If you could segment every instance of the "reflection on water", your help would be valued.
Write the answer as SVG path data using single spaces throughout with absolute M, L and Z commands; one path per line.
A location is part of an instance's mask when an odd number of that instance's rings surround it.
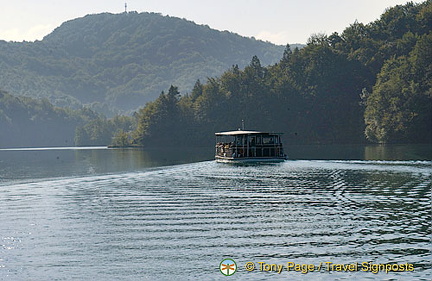
M 419 144 L 417 145 L 288 145 L 286 150 L 290 159 L 304 159 L 349 160 L 432 160 L 432 145 L 428 144 Z
M 432 144 L 425 144 L 423 145 L 388 145 L 390 146 L 382 145 L 371 145 L 365 147 L 365 158 L 363 159 L 370 160 L 407 160 L 405 159 L 414 160 L 432 160 Z
M 75 147 L 68 148 L 36 148 L 0 149 L 0 183 L 9 180 L 45 178 L 54 177 L 77 176 L 114 173 L 130 171 L 139 171 L 144 168 L 173 165 L 210 160 L 214 158 L 214 149 L 206 147 L 196 148 L 174 148 L 152 149 L 108 149 L 104 147 L 89 148 Z M 357 160 L 432 160 L 432 147 L 428 145 L 394 145 L 390 146 L 376 145 L 287 145 L 286 150 L 290 159 Z
M 171 165 L 201 161 L 212 159 L 213 155 L 213 150 L 208 148 L 182 149 L 178 150 L 174 149 L 152 149 L 148 150 L 134 149 L 107 149 L 106 147 L 88 148 L 80 148 L 76 148 L 14 149 L 8 149 L 0 150 L 0 182 L 8 180 L 44 178 L 53 177 L 77 176 L 112 173 L 131 171 L 138 171 L 144 168 L 151 167 Z
M 150 154 L 134 150 L 68 150 L 64 151 L 0 151 L 0 203 L 0 280 L 220 280 L 229 278 L 236 280 L 429 280 L 432 276 L 430 242 L 432 161 L 414 160 L 395 161 L 391 160 L 292 160 L 279 164 L 235 166 L 208 161 L 173 165 L 182 158 L 174 159 L 172 154 L 164 155 L 161 151 Z M 247 272 L 244 268 L 245 262 L 284 264 L 288 262 L 317 265 L 323 262 L 344 263 L 372 263 L 413 264 L 414 271 L 394 273 L 348 272 L 312 272 L 305 274 L 293 271 L 280 273 L 255 271 Z M 233 277 L 225 277 L 218 271 L 219 262 L 225 258 L 233 258 L 240 268 Z M 18 172 L 4 164 L 5 158 Z

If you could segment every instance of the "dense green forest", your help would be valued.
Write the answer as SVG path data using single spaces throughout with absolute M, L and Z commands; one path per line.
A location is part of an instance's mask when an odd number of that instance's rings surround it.
M 112 140 L 113 132 L 129 131 L 135 127 L 134 123 L 135 119 L 130 117 L 122 116 L 116 116 L 110 119 L 105 118 L 102 114 L 96 112 L 86 107 L 76 110 L 65 108 L 56 107 L 46 99 L 35 99 L 22 96 L 18 97 L 0 90 L 0 147 L 45 146 L 74 146 L 75 144 L 98 145 L 104 145 L 109 144 Z
M 75 128 L 81 126 L 99 117 L 96 113 L 89 109 L 73 110 L 55 107 L 46 99 L 35 99 L 27 97 L 19 97 L 13 96 L 3 91 L 0 91 L 0 147 L 21 146 L 27 146 L 31 144 L 35 146 L 55 145 L 74 146 Z
M 195 145 L 212 146 L 215 132 L 236 129 L 241 126 L 241 121 L 245 120 L 246 128 L 284 133 L 284 141 L 291 144 L 320 143 L 432 143 L 432 0 L 417 4 L 411 2 L 387 9 L 377 21 L 366 24 L 354 22 L 340 34 L 312 34 L 305 47 L 301 49 L 287 45 L 282 51 L 278 62 L 267 66 L 261 62 L 259 55 L 251 56 L 248 63 L 242 67 L 232 58 L 233 65 L 220 75 L 203 80 L 196 76 L 194 86 L 188 91 L 173 79 L 163 82 L 170 83 L 153 101 L 148 102 L 131 116 L 118 116 L 108 119 L 87 107 L 74 110 L 55 107 L 46 100 L 37 100 L 13 97 L 3 92 L 0 98 L 0 141 L 5 138 L 20 145 L 16 140 L 24 141 L 30 134 L 28 128 L 39 128 L 48 135 L 57 134 L 59 145 L 73 142 L 77 145 L 113 144 L 120 146 L 184 146 Z M 73 46 L 57 44 L 60 48 L 58 52 L 72 52 Z M 118 99 L 125 103 L 138 101 L 125 96 Z M 89 82 L 96 83 L 92 76 L 88 76 Z M 131 56 L 129 61 L 134 62 L 136 58 Z M 113 85 L 119 82 L 113 78 Z M 24 131 L 28 134 L 20 137 Z
M 7 92 L 37 98 L 48 98 L 54 105 L 78 108 L 85 105 L 110 117 L 118 113 L 132 113 L 147 102 L 155 99 L 161 91 L 166 89 L 172 84 L 176 84 L 185 91 L 190 91 L 196 80 L 219 75 L 234 63 L 244 67 L 253 55 L 258 55 L 266 65 L 276 63 L 285 47 L 244 37 L 225 31 L 219 31 L 186 20 L 153 13 L 131 13 L 113 14 L 108 13 L 91 15 L 65 22 L 42 40 L 34 42 L 10 42 L 0 41 L 0 66 L 2 70 L 0 77 L 1 88 Z
M 380 143 L 403 142 L 431 142 L 432 122 L 432 1 L 419 4 L 410 3 L 388 9 L 377 21 L 367 24 L 355 22 L 339 34 L 316 34 L 311 36 L 306 47 L 300 50 L 287 47 L 279 63 L 263 68 L 258 57 L 254 56 L 250 64 L 242 70 L 235 65 L 219 77 L 210 79 L 204 84 L 198 81 L 191 93 L 181 96 L 177 87 L 172 86 L 167 93 L 163 93 L 154 101 L 148 104 L 136 114 L 138 128 L 121 140 L 144 146 L 165 145 L 211 144 L 214 132 L 239 128 L 242 119 L 246 120 L 247 128 L 283 132 L 288 143 L 363 143 L 367 140 Z

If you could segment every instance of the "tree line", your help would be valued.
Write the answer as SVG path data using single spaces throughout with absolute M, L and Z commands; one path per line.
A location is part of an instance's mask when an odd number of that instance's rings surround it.
M 305 48 L 292 50 L 288 44 L 279 63 L 266 67 L 262 66 L 258 57 L 254 56 L 249 64 L 242 70 L 234 66 L 219 77 L 211 78 L 205 83 L 197 81 L 191 93 L 181 96 L 177 87 L 171 86 L 167 93 L 163 93 L 136 113 L 137 128 L 122 139 L 132 145 L 152 146 L 157 145 L 208 145 L 213 139 L 214 132 L 238 128 L 242 120 L 246 120 L 247 128 L 281 132 L 285 133 L 285 139 L 290 143 L 363 143 L 367 141 L 379 143 L 408 143 L 431 142 L 432 114 L 432 76 L 432 1 L 419 4 L 409 3 L 388 9 L 378 20 L 366 25 L 356 22 L 351 25 L 340 34 L 315 34 L 310 37 Z
M 88 107 L 83 107 L 79 109 L 64 108 L 55 106 L 46 99 L 34 99 L 29 97 L 17 96 L 12 95 L 0 89 L 0 148 L 11 147 L 46 146 L 64 146 L 87 145 L 108 145 L 112 140 L 113 134 L 122 131 L 130 131 L 135 127 L 134 122 L 135 118 L 124 116 L 117 116 L 109 119 Z
M 309 39 L 306 47 L 299 49 L 287 45 L 279 61 L 271 66 L 263 66 L 257 55 L 244 68 L 234 65 L 218 77 L 210 77 L 204 82 L 197 80 L 191 92 L 181 94 L 179 88 L 173 85 L 131 116 L 118 116 L 109 119 L 95 113 L 88 108 L 75 111 L 57 108 L 44 101 L 33 102 L 35 107 L 49 109 L 44 111 L 59 115 L 69 112 L 73 116 L 81 115 L 85 117 L 62 117 L 75 134 L 74 141 L 76 145 L 157 146 L 182 146 L 197 145 L 208 146 L 213 144 L 215 132 L 236 129 L 241 126 L 241 121 L 245 120 L 246 128 L 284 133 L 284 140 L 290 144 L 319 143 L 432 143 L 432 0 L 417 4 L 412 2 L 387 9 L 378 20 L 367 24 L 354 22 L 340 34 L 313 34 Z M 10 133 L 14 130 L 13 119 L 0 107 L 0 121 L 7 125 Z M 51 119 L 37 115 L 27 117 L 34 121 Z

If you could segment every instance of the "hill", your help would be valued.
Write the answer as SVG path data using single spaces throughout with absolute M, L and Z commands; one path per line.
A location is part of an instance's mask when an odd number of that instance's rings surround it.
M 375 21 L 368 24 L 354 22 L 340 34 L 315 34 L 309 38 L 307 46 L 300 50 L 287 48 L 281 60 L 276 64 L 264 67 L 256 56 L 244 69 L 232 68 L 219 77 L 210 79 L 204 84 L 197 83 L 190 95 L 179 96 L 179 90 L 173 86 L 137 113 L 137 129 L 129 134 L 131 143 L 145 146 L 206 144 L 211 145 L 215 131 L 237 129 L 244 118 L 249 129 L 283 132 L 288 143 L 362 143 L 369 141 L 380 143 L 432 143 L 432 0 L 417 4 L 411 2 L 388 9 Z M 129 139 L 123 136 L 122 141 Z
M 48 98 L 54 105 L 76 107 L 87 103 L 94 109 L 110 115 L 114 113 L 132 111 L 157 97 L 162 90 L 166 89 L 172 84 L 178 85 L 185 92 L 190 91 L 197 79 L 206 80 L 206 78 L 219 75 L 233 65 L 244 67 L 255 54 L 267 65 L 277 62 L 282 55 L 283 47 L 245 37 L 226 31 L 221 32 L 186 20 L 153 13 L 141 13 L 132 12 L 119 14 L 101 14 L 89 15 L 66 22 L 40 41 L 19 43 L 0 41 L 0 64 L 2 71 L 0 78 L 0 88 L 9 92 L 36 98 Z
M 314 34 L 309 38 L 307 46 L 301 49 L 286 47 L 278 62 L 266 66 L 256 55 L 243 68 L 235 65 L 239 60 L 234 57 L 230 68 L 221 74 L 201 81 L 197 80 L 190 92 L 173 85 L 166 87 L 161 94 L 131 116 L 117 116 L 108 120 L 87 107 L 77 110 L 57 108 L 46 99 L 17 98 L 0 91 L 0 146 L 35 145 L 65 145 L 66 139 L 69 144 L 75 132 L 74 143 L 78 145 L 114 144 L 120 146 L 213 146 L 215 131 L 237 129 L 244 118 L 248 129 L 283 132 L 285 141 L 290 144 L 323 143 L 364 143 L 368 141 L 379 143 L 432 143 L 432 0 L 421 3 L 409 3 L 387 9 L 379 19 L 367 24 L 354 22 L 340 34 Z M 103 36 L 102 27 L 83 27 L 82 33 L 87 30 L 100 30 L 100 35 L 84 37 L 78 32 L 67 32 L 67 23 L 61 27 L 41 42 L 29 43 L 0 43 L 1 50 L 2 86 L 18 87 L 30 96 L 37 88 L 41 95 L 53 95 L 57 103 L 78 104 L 100 99 L 93 107 L 113 105 L 117 102 L 130 100 L 125 96 L 108 95 L 100 89 L 113 90 L 122 80 L 125 88 L 136 82 L 140 84 L 147 75 L 129 75 L 134 66 L 140 71 L 145 64 L 138 56 L 103 55 L 104 60 L 98 61 L 99 56 L 114 45 L 108 35 Z M 171 54 L 169 61 L 178 61 L 183 53 L 165 50 L 158 61 Z M 139 14 L 113 15 L 126 21 Z M 121 75 L 110 73 L 124 68 L 129 71 Z M 216 32 L 219 35 L 239 37 L 226 32 Z M 194 45 L 182 52 L 193 53 Z M 143 96 L 144 92 L 136 92 L 137 100 Z M 126 62 L 120 69 L 116 61 Z M 215 32 L 205 26 L 197 26 L 211 32 Z M 75 96 L 63 94 L 67 89 Z M 186 44 L 171 43 L 174 47 Z M 126 77 L 140 77 L 130 81 Z M 160 20 L 161 15 L 151 15 Z M 111 15 L 95 15 L 102 18 Z M 156 50 L 152 56 L 159 56 Z

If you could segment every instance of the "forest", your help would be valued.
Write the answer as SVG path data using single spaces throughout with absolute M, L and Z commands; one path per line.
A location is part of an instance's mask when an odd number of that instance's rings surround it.
M 266 65 L 277 63 L 285 47 L 241 36 L 227 31 L 220 31 L 183 19 L 152 13 L 129 12 L 118 14 L 103 13 L 90 15 L 65 22 L 40 41 L 32 42 L 10 42 L 0 41 L 0 64 L 2 71 L 0 78 L 1 89 L 11 93 L 36 98 L 46 98 L 56 106 L 78 108 L 85 106 L 111 117 L 117 114 L 130 114 L 142 107 L 146 102 L 153 100 L 173 83 L 190 92 L 196 80 L 219 75 L 233 64 L 237 64 L 243 67 L 247 65 L 253 55 L 258 55 Z
M 36 146 L 40 147 L 49 146 L 75 146 L 75 144 L 84 143 L 87 145 L 108 145 L 112 140 L 113 132 L 126 131 L 132 130 L 135 127 L 133 118 L 125 116 L 118 116 L 108 119 L 103 115 L 94 111 L 87 107 L 76 109 L 57 107 L 50 103 L 48 99 L 36 99 L 20 96 L 21 97 L 14 96 L 4 91 L 0 90 L 0 148 L 11 147 L 17 147 Z
M 210 144 L 215 132 L 236 129 L 244 119 L 248 129 L 282 132 L 286 141 L 291 144 L 318 143 L 430 143 L 432 138 L 432 1 L 419 4 L 409 3 L 388 9 L 379 19 L 368 24 L 354 22 L 340 34 L 315 34 L 310 37 L 305 48 L 292 50 L 287 46 L 280 61 L 268 67 L 262 66 L 258 57 L 254 56 L 249 65 L 242 69 L 235 65 L 219 77 L 210 78 L 204 83 L 197 81 L 192 92 L 181 96 L 177 87 L 171 86 L 167 93 L 163 93 L 154 101 L 149 103 L 136 114 L 137 128 L 117 139 L 120 143 L 145 146 L 168 145 Z
M 192 90 L 184 90 L 173 80 L 158 96 L 131 115 L 108 118 L 94 112 L 90 106 L 75 110 L 58 108 L 46 100 L 30 102 L 32 107 L 49 109 L 36 114 L 22 114 L 35 122 L 39 120 L 51 120 L 46 116 L 40 116 L 44 111 L 61 116 L 74 133 L 74 144 L 79 145 L 104 145 L 149 147 L 156 146 L 212 146 L 215 132 L 238 129 L 245 120 L 246 128 L 284 133 L 284 141 L 289 144 L 364 143 L 432 143 L 432 0 L 419 3 L 410 2 L 387 9 L 379 19 L 367 24 L 354 22 L 341 33 L 311 35 L 305 47 L 301 49 L 287 45 L 276 63 L 268 65 L 262 63 L 258 55 L 252 56 L 244 67 L 235 63 L 219 76 L 211 76 L 204 80 L 197 78 Z M 11 132 L 19 121 L 6 112 L 3 105 L 0 109 L 0 121 L 9 126 Z M 8 94 L 2 93 L 4 98 L 12 99 Z M 125 103 L 128 97 L 122 97 Z M 85 117 L 73 117 L 81 114 Z

